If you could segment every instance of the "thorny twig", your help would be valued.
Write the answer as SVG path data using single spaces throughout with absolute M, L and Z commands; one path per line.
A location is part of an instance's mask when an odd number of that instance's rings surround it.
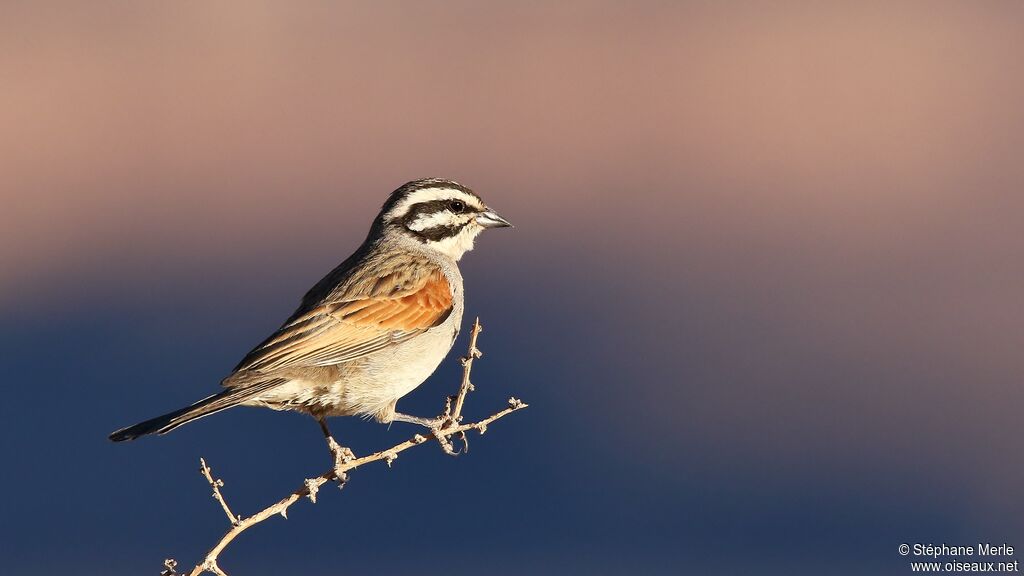
M 474 388 L 470 379 L 472 367 L 474 360 L 482 357 L 482 353 L 477 346 L 478 338 L 483 329 L 477 316 L 472 329 L 467 355 L 461 358 L 463 373 L 458 393 L 454 398 L 454 405 L 452 404 L 453 398 L 448 396 L 444 412 L 444 425 L 456 425 L 462 422 L 462 411 L 466 397 Z M 447 440 L 438 437 L 439 442 L 445 452 L 453 456 L 458 454 Z M 463 444 L 463 452 L 468 452 L 468 438 L 464 432 L 457 435 Z
M 470 380 L 472 367 L 474 360 L 482 357 L 482 352 L 478 349 L 477 344 L 478 338 L 483 329 L 478 317 L 476 318 L 472 329 L 467 356 L 463 357 L 461 361 L 463 368 L 463 373 L 459 391 L 456 397 L 454 407 L 452 411 L 449 415 L 453 423 L 460 423 L 462 418 L 461 414 L 466 397 L 474 388 Z
M 237 525 L 242 518 L 233 514 L 219 489 L 224 486 L 224 482 L 219 479 L 214 479 L 212 475 L 212 471 L 208 466 L 203 458 L 200 458 L 200 472 L 207 480 L 213 491 L 212 495 L 220 504 L 232 525 Z
M 222 481 L 213 477 L 212 471 L 204 459 L 200 459 L 200 471 L 213 490 L 213 497 L 217 499 L 232 526 L 208 552 L 202 561 L 189 572 L 189 576 L 197 576 L 206 572 L 222 576 L 227 576 L 218 564 L 218 557 L 229 544 L 244 531 L 278 514 L 287 519 L 288 508 L 302 498 L 307 497 L 315 504 L 318 491 L 322 485 L 338 479 L 338 475 L 363 465 L 382 460 L 390 467 L 400 452 L 425 443 L 429 439 L 417 433 L 410 439 L 384 450 L 365 456 L 351 459 L 332 470 L 316 477 L 304 480 L 303 485 L 286 497 L 248 517 L 237 516 L 232 513 L 220 490 L 223 485 Z M 483 355 L 476 345 L 482 326 L 477 318 L 473 326 L 467 357 L 462 358 L 463 374 L 459 391 L 456 396 L 447 398 L 445 410 L 441 417 L 442 425 L 432 432 L 447 453 L 454 454 L 449 437 L 458 435 L 467 448 L 466 431 L 475 430 L 484 435 L 489 424 L 511 413 L 527 407 L 522 401 L 514 397 L 509 398 L 508 407 L 474 423 L 462 424 L 462 411 L 466 396 L 473 388 L 470 378 L 473 361 Z M 177 576 L 181 574 L 175 571 L 177 562 L 169 558 L 165 563 L 164 576 Z

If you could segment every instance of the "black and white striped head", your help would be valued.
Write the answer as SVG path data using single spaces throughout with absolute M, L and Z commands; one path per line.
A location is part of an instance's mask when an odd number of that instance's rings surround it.
M 379 218 L 379 223 L 385 231 L 402 234 L 447 255 L 458 261 L 464 253 L 472 249 L 476 236 L 485 229 L 512 226 L 509 222 L 487 207 L 477 194 L 467 187 L 450 180 L 432 178 L 412 181 L 395 190 L 384 205 Z

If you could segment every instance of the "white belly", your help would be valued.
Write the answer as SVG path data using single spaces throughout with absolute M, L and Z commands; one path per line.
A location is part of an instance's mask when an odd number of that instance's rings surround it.
M 379 413 L 423 383 L 436 369 L 448 354 L 452 346 L 456 328 L 461 321 L 461 313 L 457 318 L 454 310 L 452 315 L 445 323 L 422 334 L 409 341 L 372 355 L 359 362 L 359 368 L 348 373 L 336 386 L 340 394 L 336 414 L 356 414 L 367 415 Z

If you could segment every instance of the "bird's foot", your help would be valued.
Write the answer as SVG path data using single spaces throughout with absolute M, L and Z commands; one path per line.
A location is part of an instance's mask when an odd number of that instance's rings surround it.
M 339 445 L 333 437 L 328 436 L 327 441 L 328 447 L 334 459 L 334 470 L 338 484 L 342 487 L 347 480 L 347 475 L 344 470 L 345 465 L 357 458 L 352 450 L 347 447 Z
M 451 456 L 457 456 L 461 453 L 455 449 L 447 434 L 444 433 L 444 427 L 438 427 L 436 428 L 432 428 L 432 432 L 439 444 L 442 450 L 447 454 Z
M 445 453 L 452 456 L 457 456 L 460 452 L 456 451 L 451 441 L 445 431 L 456 424 L 451 418 L 444 416 L 429 418 L 417 417 L 399 413 L 395 413 L 393 417 L 393 421 L 397 421 L 417 424 L 428 428 L 437 440 L 440 446 Z

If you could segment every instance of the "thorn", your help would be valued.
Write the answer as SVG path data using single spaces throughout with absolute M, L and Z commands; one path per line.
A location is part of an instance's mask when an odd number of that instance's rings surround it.
M 282 509 L 280 512 L 280 514 L 283 518 L 287 520 L 288 518 L 287 513 L 287 509 Z
M 308 492 L 307 497 L 315 504 L 317 500 L 317 493 L 319 489 L 319 486 L 314 479 L 305 479 L 304 482 L 307 488 Z
M 160 576 L 177 576 L 179 573 L 176 571 L 177 561 L 172 558 L 168 558 L 170 559 L 165 559 L 164 564 L 165 569 L 160 574 Z

